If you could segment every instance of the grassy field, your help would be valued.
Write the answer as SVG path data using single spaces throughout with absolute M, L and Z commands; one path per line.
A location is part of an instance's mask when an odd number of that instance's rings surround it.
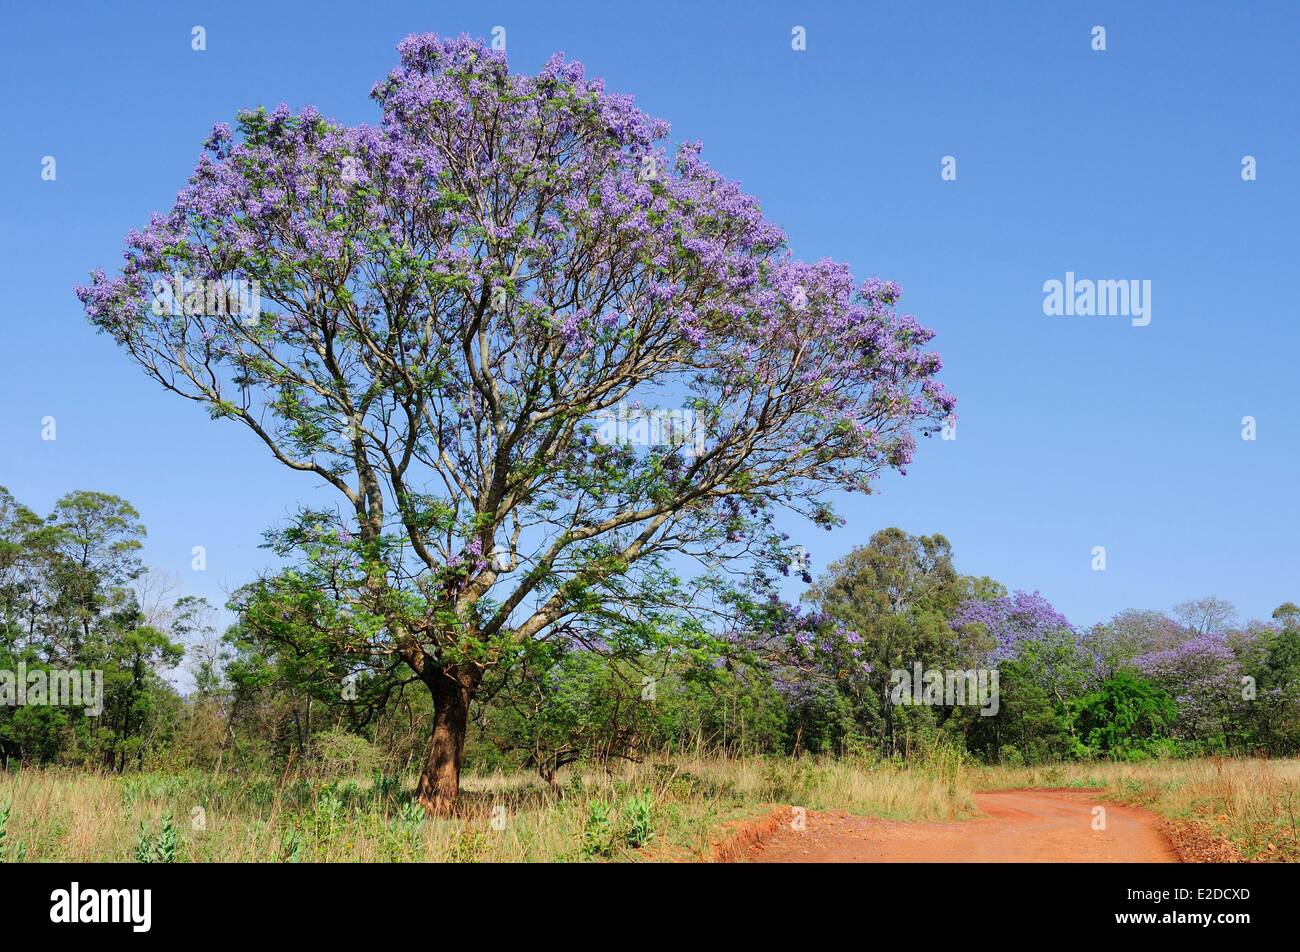
M 987 768 L 940 756 L 923 765 L 860 761 L 680 759 L 570 775 L 556 795 L 529 774 L 467 777 L 461 817 L 429 821 L 412 799 L 412 782 L 382 776 L 339 780 L 198 774 L 102 775 L 59 769 L 0 772 L 0 859 L 7 861 L 283 862 L 412 861 L 541 861 L 707 859 L 730 822 L 764 814 L 781 804 L 904 820 L 947 820 L 974 817 L 976 790 L 1040 786 L 1096 787 L 1107 798 L 1144 806 L 1171 818 L 1190 820 L 1232 840 L 1248 858 L 1296 861 L 1300 784 L 1300 761 L 1231 760 L 1067 765 L 1032 768 Z

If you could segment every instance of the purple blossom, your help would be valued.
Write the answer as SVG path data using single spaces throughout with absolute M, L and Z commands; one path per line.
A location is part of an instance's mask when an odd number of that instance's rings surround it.
M 1013 595 L 986 600 L 968 599 L 960 604 L 951 622 L 953 627 L 959 629 L 969 625 L 980 625 L 993 637 L 995 645 L 990 654 L 990 661 L 996 663 L 1013 656 L 1024 642 L 1042 640 L 1052 634 L 1064 631 L 1074 633 L 1074 628 L 1065 616 L 1059 612 L 1038 592 L 1030 593 L 1016 591 Z
M 1241 668 L 1226 635 L 1211 632 L 1195 634 L 1171 648 L 1150 652 L 1137 658 L 1134 663 L 1140 671 L 1170 691 L 1179 703 L 1180 719 L 1176 729 L 1181 735 L 1193 738 L 1220 727 L 1219 716 L 1229 706 L 1239 701 Z

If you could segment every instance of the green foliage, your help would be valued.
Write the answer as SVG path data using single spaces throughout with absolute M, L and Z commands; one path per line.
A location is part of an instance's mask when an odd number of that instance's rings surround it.
M 984 717 L 969 713 L 965 718 L 967 747 L 991 762 L 1003 761 L 1033 763 L 1055 760 L 1070 756 L 1072 752 L 1068 712 L 1045 684 L 1035 679 L 1036 665 L 1028 659 L 1014 658 L 1000 663 L 1000 705 L 997 717 Z
M 295 827 L 290 827 L 283 832 L 280 841 L 280 852 L 279 861 L 285 863 L 297 863 L 301 862 L 304 843 L 301 831 Z
M 12 799 L 0 805 L 0 863 L 5 860 L 7 849 L 6 843 L 8 834 L 8 826 L 11 814 L 12 806 Z
M 1100 757 L 1123 760 L 1246 751 L 1285 755 L 1300 751 L 1300 608 L 1285 602 L 1270 619 L 1230 632 L 1231 665 L 1253 697 L 1229 684 L 1207 730 L 1189 736 L 1178 685 L 1137 674 L 1137 658 L 1180 646 L 1192 630 L 1157 612 L 1129 611 L 1077 635 L 1062 631 L 1026 641 L 998 665 L 1001 703 L 993 718 L 968 707 L 897 706 L 888 701 L 893 668 L 962 669 L 978 666 L 990 648 L 976 625 L 957 630 L 948 622 L 961 601 L 1004 598 L 1006 589 L 992 579 L 958 574 L 947 539 L 886 529 L 830 566 L 807 594 L 830 631 L 847 630 L 809 671 L 793 671 L 758 654 L 727 649 L 703 625 L 668 606 L 688 600 L 679 580 L 666 566 L 646 562 L 636 584 L 622 578 L 614 549 L 586 542 L 582 558 L 612 570 L 603 586 L 623 600 L 621 612 L 607 612 L 593 587 L 572 579 L 568 596 L 588 614 L 584 640 L 486 641 L 469 646 L 480 661 L 490 656 L 465 751 L 465 765 L 475 771 L 530 769 L 545 781 L 551 799 L 587 796 L 575 772 L 692 750 L 737 756 L 799 754 L 908 760 L 942 747 L 1011 766 Z M 425 816 L 403 793 L 403 781 L 425 761 L 432 699 L 404 662 L 336 651 L 338 644 L 382 641 L 385 617 L 424 618 L 432 606 L 416 593 L 388 593 L 385 605 L 348 607 L 327 591 L 343 577 L 361 581 L 401 540 L 348 537 L 336 513 L 306 511 L 270 541 L 277 551 L 306 553 L 306 563 L 240 590 L 241 621 L 219 639 L 208 603 L 188 596 L 171 603 L 147 596 L 150 577 L 138 560 L 145 530 L 128 501 L 100 492 L 69 492 L 42 518 L 0 487 L 0 671 L 102 670 L 104 711 L 95 719 L 74 706 L 0 705 L 0 759 L 12 765 L 62 763 L 126 772 L 121 795 L 162 805 L 216 809 L 235 795 L 227 770 L 289 772 L 285 787 L 252 779 L 238 796 L 269 806 L 289 790 L 305 818 L 301 829 L 279 845 L 284 859 L 312 854 L 372 805 L 381 811 L 395 854 L 410 850 Z M 594 819 L 584 856 L 647 841 L 652 832 L 649 795 L 634 795 Z M 444 533 L 475 532 L 490 520 L 414 494 L 403 502 L 423 528 Z M 149 859 L 175 849 L 175 829 L 168 824 L 157 836 L 142 832 L 140 849 Z M 195 690 L 182 699 L 166 677 L 184 658 Z M 1205 599 L 1188 603 L 1202 627 L 1230 608 Z M 776 627 L 777 615 L 759 600 L 745 609 L 755 628 Z M 676 777 L 664 780 L 664 797 L 694 782 Z M 0 823 L 0 857 L 13 858 L 25 848 L 11 839 L 6 854 Z M 721 602 L 738 596 L 720 582 L 710 593 Z M 772 789 L 798 786 L 797 769 Z M 619 480 L 613 460 L 603 479 Z M 353 780 L 373 777 L 368 791 Z
M 336 790 L 327 789 L 319 794 L 313 808 L 306 821 L 307 827 L 315 842 L 328 842 L 333 836 L 343 817 L 345 806 L 343 799 Z
M 479 830 L 468 829 L 460 831 L 448 857 L 452 862 L 467 863 L 479 861 L 484 853 L 487 845 L 484 833 Z
M 0 804 L 0 863 L 6 862 L 23 863 L 27 860 L 28 846 L 26 841 L 13 838 L 9 828 L 13 815 L 14 799 L 12 795 Z
M 177 847 L 177 835 L 170 810 L 163 817 L 159 833 L 155 836 L 151 835 L 147 827 L 142 822 L 134 859 L 139 863 L 175 863 Z
M 867 543 L 830 565 L 825 575 L 809 590 L 806 599 L 838 627 L 855 633 L 862 641 L 838 647 L 834 669 L 824 672 L 824 680 L 798 693 L 801 703 L 796 749 L 845 755 L 872 749 L 885 755 L 901 752 L 909 731 L 934 729 L 955 712 L 899 707 L 888 702 L 890 671 L 920 662 L 927 668 L 966 667 L 977 650 L 947 623 L 960 601 L 973 593 L 993 596 L 999 589 L 990 579 L 966 579 L 953 568 L 951 545 L 943 535 L 913 536 L 892 527 L 875 533 Z
M 0 705 L 0 755 L 38 764 L 60 760 L 122 768 L 140 765 L 145 757 L 172 738 L 178 697 L 160 673 L 179 662 L 183 648 L 146 613 L 144 593 L 157 589 L 138 559 L 145 531 L 134 508 L 122 498 L 98 492 L 71 492 L 57 501 L 48 517 L 41 519 L 0 488 L 0 670 L 13 671 L 21 664 L 29 671 L 73 673 L 93 693 L 95 688 L 81 679 L 82 672 L 102 673 L 102 710 L 98 717 L 85 714 L 92 701 L 80 706 Z M 151 604 L 150 609 L 163 621 L 169 620 L 167 611 Z
M 398 820 L 412 830 L 417 829 L 427 820 L 427 813 L 416 800 L 409 800 L 403 804 L 398 815 Z
M 375 796 L 384 801 L 389 801 L 393 799 L 400 789 L 400 778 L 387 775 L 381 771 L 376 771 L 373 777 L 373 789 Z
M 334 728 L 321 733 L 315 740 L 317 768 L 324 777 L 349 777 L 374 771 L 379 758 L 379 752 L 364 738 L 340 728 Z
M 498 685 L 489 683 L 494 699 L 481 715 L 467 754 L 467 762 L 480 769 L 531 768 L 555 789 L 559 773 L 565 766 L 635 760 L 652 750 L 678 750 L 701 746 L 736 754 L 761 752 L 782 747 L 785 736 L 785 711 L 782 701 L 762 676 L 743 678 L 732 672 L 702 667 L 674 655 L 652 654 L 613 659 L 590 651 L 568 650 L 547 655 L 539 652 Z
M 581 842 L 581 855 L 585 858 L 606 858 L 613 854 L 616 842 L 616 832 L 610 806 L 603 801 L 593 800 L 588 803 L 588 814 L 582 831 Z
M 637 849 L 650 842 L 654 838 L 653 817 L 654 800 L 650 790 L 647 789 L 637 796 L 631 796 L 624 802 L 621 813 L 624 829 L 624 841 L 629 848 Z
M 1077 732 L 1077 752 L 1084 755 L 1098 754 L 1126 759 L 1137 759 L 1160 749 L 1157 744 L 1177 716 L 1177 706 L 1173 698 L 1152 682 L 1124 669 L 1101 683 L 1099 688 L 1071 702 L 1071 712 Z

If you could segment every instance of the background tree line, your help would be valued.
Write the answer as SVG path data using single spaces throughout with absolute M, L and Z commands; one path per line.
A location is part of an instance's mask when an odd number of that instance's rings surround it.
M 635 639 L 595 646 L 572 640 L 540 642 L 488 677 L 471 726 L 465 761 L 473 768 L 529 769 L 552 784 L 565 766 L 601 764 L 689 750 L 740 756 L 813 754 L 903 756 L 943 743 L 991 763 L 1240 753 L 1290 756 L 1300 750 L 1300 608 L 1288 601 L 1268 620 L 1239 623 L 1230 604 L 1210 597 L 1182 603 L 1171 614 L 1133 609 L 1087 629 L 1076 628 L 1038 593 L 1009 592 L 995 580 L 957 573 L 947 539 L 886 529 L 830 566 L 796 607 L 756 600 L 748 606 L 749 628 L 720 635 L 725 650 L 696 653 L 688 646 L 646 652 Z M 202 599 L 172 596 L 172 586 L 139 561 L 145 529 L 128 501 L 98 492 L 71 492 L 41 517 L 0 488 L 0 669 L 93 669 L 105 672 L 104 715 L 53 706 L 0 706 L 0 753 L 8 764 L 77 764 L 119 771 L 144 767 L 256 770 L 417 770 L 427 749 L 432 701 L 409 669 L 373 673 L 337 654 L 308 650 L 263 623 L 249 627 L 239 613 L 267 608 L 241 589 L 230 601 L 240 620 L 219 635 L 214 608 Z M 902 706 L 889 703 L 890 673 L 919 662 L 927 669 L 999 669 L 999 714 L 983 718 L 976 707 Z

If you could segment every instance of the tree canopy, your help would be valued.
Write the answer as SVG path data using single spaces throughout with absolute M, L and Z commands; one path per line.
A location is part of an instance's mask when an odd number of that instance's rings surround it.
M 596 647 L 620 638 L 702 640 L 722 603 L 705 583 L 680 582 L 678 565 L 694 562 L 705 576 L 732 562 L 776 564 L 787 557 L 771 516 L 784 508 L 834 526 L 827 489 L 868 492 L 876 475 L 911 461 L 917 435 L 931 433 L 953 410 L 927 328 L 896 309 L 901 289 L 889 281 L 856 282 L 844 263 L 798 261 L 756 201 L 705 163 L 697 142 L 666 150 L 668 128 L 557 54 L 535 77 L 509 73 L 504 54 L 471 40 L 419 35 L 401 41 L 399 65 L 371 91 L 382 115 L 378 125 L 342 126 L 310 108 L 244 111 L 235 130 L 219 124 L 173 209 L 128 236 L 124 268 L 77 290 L 89 316 L 163 387 L 249 428 L 280 462 L 337 489 L 340 508 L 305 511 L 270 542 L 298 565 L 248 587 L 239 597 L 247 633 L 283 650 L 384 679 L 419 678 L 433 693 L 436 725 L 420 796 L 432 810 L 447 810 L 455 800 L 468 706 L 487 668 L 515 661 L 539 641 L 573 638 Z M 669 400 L 689 409 L 706 439 L 644 446 L 597 438 L 600 419 L 620 407 Z

